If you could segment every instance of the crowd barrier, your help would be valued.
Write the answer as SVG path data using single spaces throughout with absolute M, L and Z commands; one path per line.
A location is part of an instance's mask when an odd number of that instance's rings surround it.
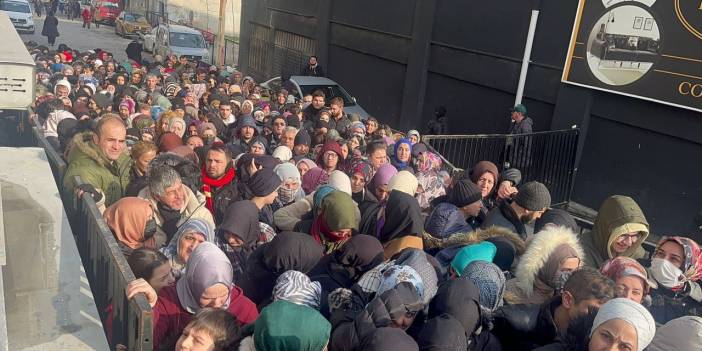
M 152 350 L 152 310 L 145 296 L 141 294 L 130 300 L 125 297 L 125 286 L 135 278 L 111 231 L 104 220 L 93 199 L 89 196 L 77 197 L 72 195 L 72 201 L 64 201 L 64 208 L 69 219 L 74 236 L 102 323 L 112 349 L 118 344 L 126 345 L 127 350 L 148 351 Z M 62 182 L 66 169 L 66 164 L 61 157 L 51 146 L 38 128 L 34 127 L 33 132 L 37 146 L 43 148 L 53 172 L 58 188 L 62 188 Z M 82 179 L 75 177 L 76 184 L 83 184 Z
M 487 160 L 496 164 L 501 171 L 510 168 L 518 168 L 522 174 L 522 183 L 534 180 L 544 183 L 550 191 L 552 199 L 552 205 L 557 206 L 565 204 L 569 201 L 576 173 L 575 162 L 578 143 L 579 129 L 571 129 L 516 135 L 505 135 L 501 134 L 483 135 L 426 135 L 421 138 L 427 146 L 441 156 L 451 174 L 464 169 L 469 169 L 476 163 L 483 160 Z

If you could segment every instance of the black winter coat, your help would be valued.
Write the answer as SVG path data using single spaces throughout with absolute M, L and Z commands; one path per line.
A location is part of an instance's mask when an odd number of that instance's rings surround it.
M 541 305 L 527 305 L 523 304 L 515 305 L 506 305 L 497 310 L 494 317 L 492 333 L 502 342 L 502 346 L 504 350 L 531 350 L 535 348 L 555 342 L 558 334 L 558 330 L 554 320 L 554 314 L 556 309 L 561 303 L 561 298 L 558 296 Z
M 662 287 L 656 289 L 651 289 L 650 295 L 652 303 L 648 308 L 657 323 L 664 324 L 671 320 L 684 316 L 692 315 L 697 316 L 702 316 L 702 304 L 694 300 L 686 292 L 679 292 L 677 293 Z
M 42 32 L 41 34 L 44 36 L 49 37 L 59 37 L 58 26 L 59 23 L 57 18 L 53 16 L 47 16 L 44 21 Z

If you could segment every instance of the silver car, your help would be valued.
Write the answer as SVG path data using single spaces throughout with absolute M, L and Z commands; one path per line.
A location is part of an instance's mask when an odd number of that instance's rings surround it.
M 173 54 L 179 57 L 183 55 L 194 61 L 202 61 L 207 63 L 211 63 L 211 56 L 207 44 L 204 39 L 202 33 L 195 29 L 189 27 L 178 25 L 168 25 L 160 24 L 148 34 L 140 36 L 144 42 L 145 50 L 150 51 L 155 55 L 161 55 L 164 57 L 168 55 Z
M 297 100 L 301 100 L 304 95 L 311 94 L 318 89 L 325 93 L 325 99 L 327 103 L 334 97 L 341 97 L 344 101 L 344 111 L 348 114 L 359 114 L 363 120 L 370 116 L 344 88 L 334 81 L 324 77 L 302 76 L 291 76 L 289 80 L 295 88 L 293 91 L 289 91 Z M 281 88 L 282 82 L 281 77 L 275 77 L 259 85 L 276 92 Z

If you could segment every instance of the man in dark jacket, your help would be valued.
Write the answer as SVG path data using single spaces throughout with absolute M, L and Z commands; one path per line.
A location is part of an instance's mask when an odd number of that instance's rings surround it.
M 139 63 L 143 62 L 142 61 L 142 57 L 143 45 L 136 40 L 134 40 L 128 44 L 125 51 L 127 55 L 128 58 Z
M 542 305 L 507 305 L 500 308 L 495 313 L 493 334 L 501 341 L 504 350 L 531 350 L 537 347 L 552 343 L 561 335 L 565 335 L 571 321 L 587 313 L 590 308 L 599 307 L 614 297 L 614 284 L 611 280 L 592 268 L 584 268 L 573 273 L 566 282 L 561 296 L 557 296 Z
M 308 63 L 308 65 L 301 71 L 301 75 L 304 76 L 309 76 L 324 77 L 325 73 L 322 67 L 318 62 L 318 60 L 316 56 L 310 56 Z
M 305 121 L 310 121 L 316 123 L 319 113 L 324 109 L 325 105 L 325 96 L 323 92 L 319 90 L 312 93 L 312 101 L 310 105 L 306 107 L 303 111 L 303 117 Z
M 531 224 L 542 215 L 551 204 L 551 199 L 549 191 L 542 183 L 536 182 L 528 182 L 520 187 L 515 199 L 513 202 L 509 203 L 505 201 L 489 212 L 482 225 L 483 229 L 493 226 L 503 227 L 512 231 L 518 234 L 524 239 L 533 234 L 533 228 Z
M 347 135 L 348 128 L 350 127 L 351 122 L 350 120 L 344 111 L 344 100 L 340 97 L 333 97 L 330 102 L 330 111 L 331 117 L 329 121 L 329 125 L 330 129 L 336 129 L 340 135 L 345 136 Z
M 216 226 L 221 224 L 224 219 L 225 212 L 230 203 L 239 200 L 238 190 L 234 180 L 236 174 L 232 164 L 232 156 L 230 151 L 222 142 L 215 142 L 210 147 L 206 155 L 205 164 L 202 170 L 202 182 L 203 180 L 202 192 L 205 196 L 206 201 L 206 205 L 214 217 Z
M 527 116 L 527 111 L 526 107 L 522 104 L 517 104 L 511 111 L 511 124 L 508 133 L 513 135 L 518 134 L 528 134 L 533 132 L 533 120 Z

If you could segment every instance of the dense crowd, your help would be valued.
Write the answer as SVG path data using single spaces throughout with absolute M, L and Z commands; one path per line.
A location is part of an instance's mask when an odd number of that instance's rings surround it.
M 476 160 L 473 168 L 452 175 L 442 168 L 442 159 L 423 143 L 417 130 L 398 134 L 375 119 L 345 114 L 343 100 L 321 91 L 296 99 L 284 80 L 280 91 L 268 91 L 237 70 L 189 62 L 185 57 L 155 57 L 154 62 L 116 62 L 111 54 L 97 49 L 82 53 L 59 44 L 57 50 L 29 45 L 37 66 L 36 117 L 50 143 L 65 157 L 68 166 L 62 186 L 64 202 L 83 195 L 94 198 L 137 279 L 125 289 L 129 298 L 143 292 L 153 308 L 153 342 L 156 349 L 171 350 L 578 350 L 702 350 L 701 288 L 702 253 L 697 242 L 683 236 L 663 236 L 650 256 L 641 247 L 650 234 L 646 216 L 632 198 L 616 194 L 603 201 L 591 230 L 582 231 L 566 211 L 551 208 L 550 192 L 541 182 L 522 182 L 520 169 L 500 169 L 490 161 Z M 526 108 L 518 105 L 511 118 L 518 123 L 525 120 Z

